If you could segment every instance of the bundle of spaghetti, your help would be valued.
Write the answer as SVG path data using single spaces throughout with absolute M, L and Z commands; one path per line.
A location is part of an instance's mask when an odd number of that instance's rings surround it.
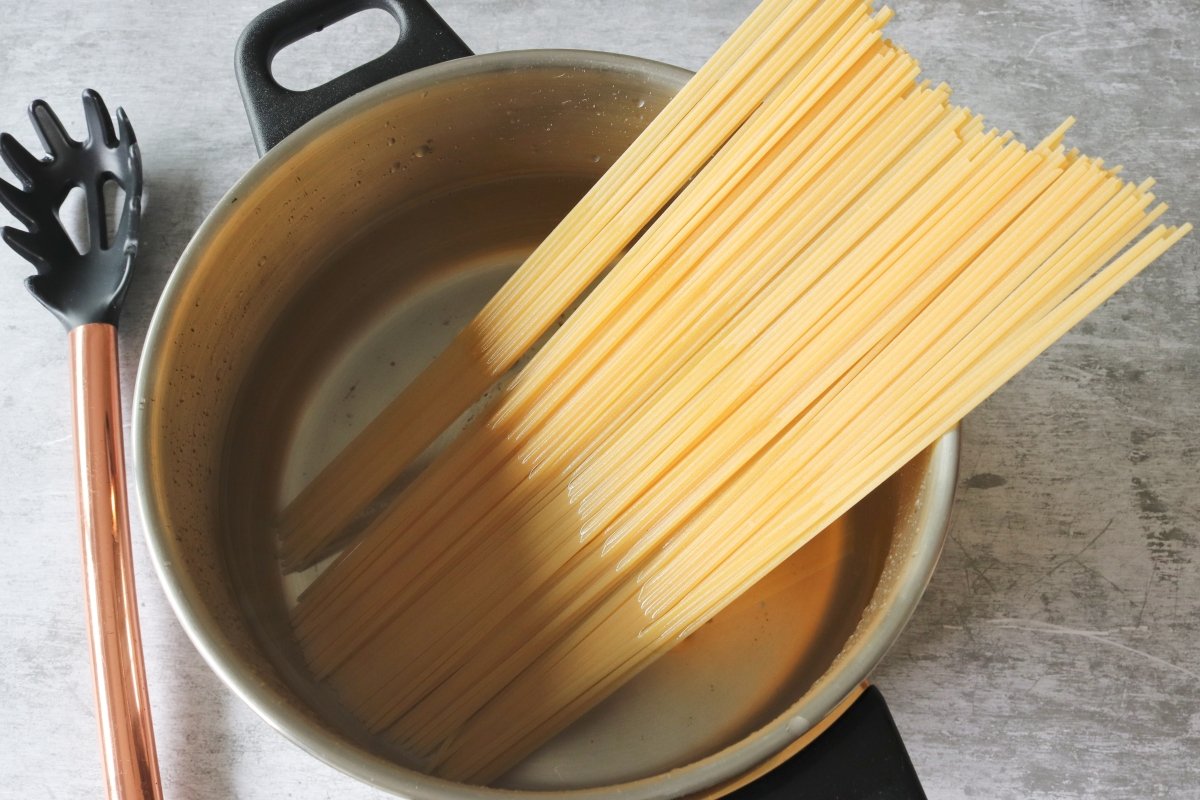
M 794 69 L 633 245 L 488 410 L 400 494 L 303 594 L 293 619 L 308 662 L 368 728 L 438 775 L 482 783 L 497 777 L 708 620 L 948 429 L 1019 369 L 1185 234 L 1189 227 L 1147 230 L 1164 211 L 1149 192 L 1152 183 L 1127 184 L 1101 162 L 1062 147 L 1069 121 L 1032 149 L 949 103 L 947 90 L 916 84 L 916 63 L 877 33 L 886 17 L 857 2 L 813 5 L 841 9 L 814 49 L 821 56 Z
M 709 170 L 704 184 L 693 187 L 672 228 L 660 227 L 656 246 L 667 247 L 694 230 L 730 188 L 737 186 L 770 143 L 760 136 L 738 135 L 748 121 L 772 120 L 780 111 L 779 93 L 802 86 L 815 91 L 805 75 L 831 76 L 844 58 L 852 60 L 879 37 L 879 30 L 892 15 L 886 7 L 873 17 L 860 0 L 765 0 L 670 102 L 440 356 L 287 504 L 277 525 L 282 560 L 288 568 L 302 568 L 323 557 L 338 538 L 429 444 L 506 372 L 720 149 L 727 153 L 721 170 Z M 801 114 L 805 98 L 793 96 L 788 109 Z
M 942 148 L 954 137 L 948 128 L 966 118 L 965 112 L 946 113 L 946 89 L 912 88 L 917 65 L 911 59 L 881 44 L 854 66 L 858 78 L 835 88 L 823 111 L 797 124 L 775 158 L 762 165 L 729 204 L 713 215 L 703 233 L 672 253 L 656 253 L 644 246 L 657 232 L 653 228 L 627 255 L 552 341 L 537 356 L 488 417 L 480 420 L 475 429 L 501 430 L 517 404 L 528 405 L 532 397 L 554 397 L 571 379 L 579 386 L 579 367 L 591 365 L 616 333 L 627 336 L 627 343 L 576 393 L 585 399 L 604 386 L 624 385 L 628 393 L 645 394 L 669 376 L 667 369 L 703 344 L 700 331 L 717 331 L 781 269 L 788 249 L 796 250 L 821 233 L 824 225 L 891 163 L 883 154 L 896 153 L 943 121 Z M 486 554 L 489 543 L 461 538 L 454 553 L 436 552 L 436 542 L 415 535 L 447 514 L 469 515 L 478 504 L 461 505 L 476 490 L 498 498 L 528 477 L 529 466 L 500 470 L 498 465 L 513 461 L 518 438 L 482 439 L 466 435 L 439 460 L 440 468 L 428 470 L 377 520 L 356 546 L 337 561 L 337 573 L 355 580 L 317 581 L 306 595 L 297 619 L 302 632 L 341 629 L 332 637 L 317 634 L 331 658 L 347 657 L 371 630 L 338 625 L 347 602 L 359 607 L 358 590 L 380 583 L 401 561 L 420 572 L 423 580 L 406 588 L 413 595 L 438 578 L 430 563 L 435 554 L 446 567 L 464 550 Z M 557 438 L 560 446 L 592 441 L 573 406 L 566 404 L 557 418 L 559 426 L 575 433 Z M 608 298 L 623 287 L 628 312 L 620 316 L 595 312 L 617 305 Z M 668 337 L 642 323 L 649 312 L 674 324 Z M 635 270 L 649 273 L 646 282 L 624 287 L 621 281 Z M 856 105 L 865 78 L 873 91 L 867 102 Z M 608 404 L 608 412 L 632 412 L 633 405 Z M 684 278 L 690 278 L 690 292 L 670 291 Z M 322 674 L 330 667 L 316 651 L 312 654 Z M 633 375 L 634 357 L 652 365 Z M 386 532 L 403 528 L 414 535 L 396 538 Z M 657 224 L 670 226 L 673 206 Z M 376 596 L 391 603 L 396 601 L 381 590 Z M 739 270 L 725 268 L 735 256 Z M 741 242 L 752 237 L 754 243 L 747 249 Z M 822 171 L 840 155 L 835 168 Z M 882 68 L 888 80 L 876 80 Z

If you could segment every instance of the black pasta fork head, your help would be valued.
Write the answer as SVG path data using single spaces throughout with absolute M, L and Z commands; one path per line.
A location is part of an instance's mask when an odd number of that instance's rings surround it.
M 27 287 L 69 330 L 88 323 L 116 324 L 127 287 L 137 246 L 142 186 L 140 154 L 132 128 L 124 111 L 118 107 L 116 131 L 100 94 L 88 89 L 82 95 L 88 134 L 84 142 L 73 141 L 47 103 L 39 99 L 30 104 L 28 114 L 48 156 L 39 160 L 8 133 L 0 133 L 0 155 L 21 183 L 20 188 L 0 179 L 0 201 L 28 230 L 5 227 L 2 232 L 4 241 L 35 267 L 37 273 L 26 280 Z M 89 246 L 83 254 L 77 249 L 60 220 L 59 209 L 72 189 L 82 187 L 86 197 Z M 119 185 L 125 197 L 115 229 L 110 238 L 104 188 L 110 180 Z

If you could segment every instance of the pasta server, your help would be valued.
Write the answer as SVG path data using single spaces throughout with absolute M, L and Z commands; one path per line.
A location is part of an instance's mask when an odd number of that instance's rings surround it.
M 0 155 L 22 185 L 17 187 L 0 179 L 0 201 L 28 230 L 4 227 L 3 240 L 37 269 L 25 283 L 34 296 L 67 328 L 72 378 L 72 400 L 86 608 L 105 781 L 109 800 L 162 797 L 142 655 L 130 544 L 118 373 L 116 327 L 136 253 L 142 186 L 140 154 L 131 125 L 122 108 L 116 109 L 117 131 L 99 94 L 87 89 L 82 96 L 88 134 L 84 142 L 73 141 L 47 103 L 38 99 L 29 106 L 29 115 L 48 157 L 38 159 L 7 133 L 0 134 Z M 59 220 L 59 208 L 70 191 L 80 186 L 86 195 L 88 246 L 78 249 Z M 121 207 L 112 209 L 117 222 L 111 234 L 107 222 L 105 191 L 111 181 L 125 194 Z

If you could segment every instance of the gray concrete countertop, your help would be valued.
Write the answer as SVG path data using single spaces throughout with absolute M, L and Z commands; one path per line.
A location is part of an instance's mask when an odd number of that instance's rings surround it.
M 931 798 L 1200 797 L 1200 237 L 1194 235 L 1057 344 L 965 420 L 961 480 L 948 547 L 914 620 L 876 674 Z M 1 0 L 0 10 L 0 128 L 32 141 L 23 112 L 28 100 L 44 96 L 78 129 L 78 92 L 88 85 L 129 110 L 143 146 L 149 194 L 144 244 L 121 328 L 122 375 L 128 404 L 138 351 L 157 297 L 182 248 L 215 201 L 256 158 L 232 72 L 232 47 L 241 29 L 269 0 Z M 1200 221 L 1200 9 L 1195 0 L 898 0 L 890 35 L 920 57 L 928 77 L 951 82 L 958 100 L 1030 141 L 1050 131 L 1069 113 L 1081 117 L 1070 141 L 1137 176 L 1155 175 L 1173 221 Z M 24 293 L 25 264 L 4 248 L 0 263 L 0 620 L 0 798 L 85 798 L 101 794 L 80 583 L 64 336 L 57 323 Z M 173 617 L 155 577 L 135 518 L 135 549 L 149 677 L 167 798 L 178 800 L 382 797 L 291 746 L 237 700 L 204 665 Z M 673 3 L 561 0 L 435 0 L 435 5 L 477 52 L 534 47 L 572 47 L 627 52 L 692 68 L 702 63 L 753 6 L 753 0 L 682 0 Z M 293 71 L 331 74 L 355 48 L 315 48 Z M 367 25 L 361 41 L 384 45 Z

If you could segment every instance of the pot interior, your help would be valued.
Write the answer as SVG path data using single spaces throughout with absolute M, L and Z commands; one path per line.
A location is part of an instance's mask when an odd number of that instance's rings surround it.
M 366 733 L 327 690 L 309 676 L 287 617 L 296 595 L 320 568 L 285 577 L 279 570 L 270 520 L 287 500 L 445 345 L 666 102 L 686 75 L 641 61 L 576 54 L 470 59 L 477 63 L 422 71 L 379 88 L 329 113 L 269 154 L 226 198 L 186 252 L 155 318 L 138 383 L 138 485 L 159 570 L 188 631 L 221 674 L 278 728 L 335 765 L 410 796 L 443 796 L 452 788 L 410 773 L 402 757 Z M 933 559 L 911 557 L 939 546 L 945 525 L 939 511 L 953 489 L 951 442 L 923 454 L 719 616 L 505 777 L 500 786 L 525 789 L 608 787 L 665 773 L 737 746 L 802 711 L 815 723 L 835 701 L 805 707 L 813 687 L 847 664 L 844 652 L 911 611 Z M 851 673 L 841 684 L 849 687 L 864 676 Z

